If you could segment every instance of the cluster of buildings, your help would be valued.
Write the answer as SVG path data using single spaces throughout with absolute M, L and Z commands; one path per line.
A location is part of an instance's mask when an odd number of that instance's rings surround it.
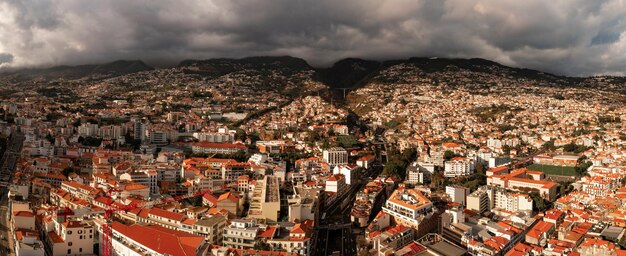
M 499 255 L 520 256 L 543 255 L 621 255 L 626 224 L 626 150 L 626 112 L 612 96 L 586 88 L 567 89 L 527 85 L 528 81 L 448 68 L 430 74 L 405 63 L 383 69 L 372 82 L 348 94 L 349 111 L 324 101 L 321 96 L 289 97 L 284 93 L 304 84 L 307 90 L 319 89 L 310 72 L 268 71 L 271 82 L 259 82 L 269 75 L 247 70 L 205 77 L 198 75 L 208 71 L 194 65 L 174 69 L 149 71 L 102 80 L 60 96 L 47 96 L 41 88 L 25 89 L 0 104 L 0 134 L 4 139 L 17 134 L 24 138 L 8 190 L 9 233 L 16 255 L 97 255 L 110 248 L 116 255 L 314 255 L 322 205 L 342 208 L 339 214 L 349 215 L 355 238 L 358 255 Z M 390 148 L 416 153 L 409 163 L 384 166 L 386 159 L 402 159 Z M 575 169 L 577 174 L 558 174 L 538 170 L 530 164 Z M 369 130 L 347 125 L 350 111 L 359 113 Z M 380 174 L 388 166 L 395 166 L 397 175 Z M 61 80 L 55 86 L 66 86 Z

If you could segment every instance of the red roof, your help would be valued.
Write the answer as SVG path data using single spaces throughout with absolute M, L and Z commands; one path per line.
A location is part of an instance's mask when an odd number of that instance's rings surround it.
M 181 256 L 189 256 L 196 255 L 196 251 L 204 244 L 204 238 L 201 236 L 191 234 L 184 232 L 169 229 L 154 225 L 143 226 L 134 224 L 135 225 L 127 226 L 118 222 L 115 222 L 111 225 L 113 230 L 120 233 L 125 236 L 146 247 L 161 254 L 165 254 Z
M 14 216 L 19 217 L 34 217 L 34 214 L 32 212 L 28 211 L 16 211 L 18 212 L 14 212 Z
M 228 192 L 221 195 L 220 196 L 217 201 L 222 201 L 227 199 L 233 202 L 238 202 L 239 199 L 238 196 L 230 192 Z
M 232 148 L 243 149 L 247 149 L 247 147 L 246 146 L 241 144 L 223 143 L 200 142 L 199 142 L 196 142 L 191 145 L 205 148 Z
M 259 232 L 258 237 L 269 238 L 273 238 L 277 230 L 275 226 L 268 226 L 266 229 Z
M 184 219 L 185 215 L 183 214 L 172 212 L 164 210 L 157 208 L 152 208 L 149 214 L 150 214 L 168 219 L 174 220 L 177 221 L 181 221 Z

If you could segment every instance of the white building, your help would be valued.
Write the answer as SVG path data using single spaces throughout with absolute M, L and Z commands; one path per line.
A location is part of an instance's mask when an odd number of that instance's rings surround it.
M 157 182 L 158 175 L 156 171 L 152 170 L 145 169 L 129 173 L 125 173 L 120 176 L 120 180 L 126 180 L 134 182 L 145 186 L 150 189 L 150 194 L 153 195 L 159 194 L 159 190 Z
M 432 212 L 433 206 L 432 202 L 417 189 L 396 189 L 388 199 L 382 209 L 384 212 L 389 214 L 394 217 L 397 223 L 414 227 L 418 227 L 423 219 Z
M 330 176 L 326 182 L 325 191 L 329 192 L 333 192 L 338 194 L 342 194 L 344 192 L 348 189 L 345 178 L 343 175 L 339 174 L 335 174 L 335 175 Z
M 434 164 L 430 163 L 416 162 L 412 162 L 407 169 L 407 178 L 406 182 L 410 184 L 423 184 L 430 180 L 431 175 L 434 173 Z
M 454 177 L 470 175 L 475 171 L 475 165 L 474 160 L 466 158 L 460 157 L 456 157 L 444 163 L 444 177 Z
M 312 220 L 307 220 L 300 223 L 296 223 L 289 231 L 289 236 L 285 238 L 273 239 L 269 240 L 268 242 L 274 250 L 278 250 L 285 251 L 289 253 L 297 253 L 298 255 L 302 255 L 306 256 L 311 254 L 310 246 L 311 244 L 308 230 L 313 226 Z
M 242 249 L 250 249 L 254 248 L 258 231 L 260 226 L 253 220 L 248 220 L 236 219 L 231 221 L 230 225 L 224 229 L 223 245 L 228 247 Z
M 482 212 L 490 210 L 499 213 L 508 213 L 522 211 L 532 211 L 533 207 L 533 202 L 529 195 L 509 191 L 502 188 L 491 186 L 482 186 L 467 197 L 467 208 L 478 212 Z
M 59 255 L 94 255 L 93 244 L 97 239 L 95 235 L 94 227 L 92 222 L 84 221 L 67 220 L 62 222 L 57 222 L 55 218 L 54 223 L 53 230 L 47 231 L 45 238 L 45 247 L 46 255 L 50 255 L 54 256 Z
M 494 206 L 493 211 L 501 210 L 507 212 L 512 212 L 525 211 L 529 212 L 533 210 L 533 201 L 529 195 L 509 192 L 503 189 L 496 189 L 494 193 L 494 199 L 493 197 Z
M 339 147 L 332 147 L 334 148 L 330 148 L 323 151 L 323 160 L 332 166 L 340 165 L 344 165 L 348 163 L 348 153 L 346 149 Z
M 333 174 L 340 174 L 344 175 L 346 182 L 346 184 L 350 185 L 358 181 L 358 179 L 362 176 L 359 174 L 361 174 L 363 170 L 361 167 L 354 165 L 338 165 L 333 168 Z
M 167 140 L 168 136 L 167 132 L 162 131 L 152 130 L 153 131 L 149 131 L 148 136 L 151 144 L 155 144 L 162 145 L 167 144 Z
M 279 192 L 280 183 L 278 177 L 272 176 L 266 176 L 261 180 L 257 180 L 250 203 L 248 217 L 266 220 L 277 221 L 280 213 L 280 190 Z
M 192 135 L 200 141 L 204 141 L 213 143 L 217 143 L 234 142 L 235 136 L 234 136 L 236 132 L 229 132 L 225 133 L 219 132 L 196 132 Z
M 446 186 L 446 193 L 450 198 L 452 202 L 458 203 L 463 206 L 467 205 L 466 204 L 466 198 L 469 192 L 469 189 L 464 187 L 458 186 Z

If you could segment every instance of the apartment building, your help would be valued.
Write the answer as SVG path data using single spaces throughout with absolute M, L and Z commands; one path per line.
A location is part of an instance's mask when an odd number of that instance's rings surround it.
M 431 213 L 433 209 L 433 203 L 417 189 L 410 189 L 400 188 L 395 190 L 386 202 L 382 209 L 386 213 L 394 217 L 397 223 L 417 228 L 425 217 Z
M 469 195 L 467 197 L 466 201 L 467 205 L 467 209 L 469 209 L 475 211 L 479 213 L 482 213 L 491 209 L 490 206 L 490 201 L 488 193 L 489 193 L 486 189 L 479 189 L 473 192 Z
M 289 231 L 289 235 L 283 238 L 270 239 L 268 242 L 273 249 L 283 251 L 290 253 L 296 253 L 300 255 L 306 256 L 311 255 L 311 240 L 310 242 L 311 234 L 311 230 L 313 226 L 313 220 L 306 220 L 295 224 Z
M 113 238 L 112 243 L 113 250 L 115 255 L 135 256 L 152 255 L 157 255 L 161 256 L 170 255 L 192 255 L 197 256 L 206 255 L 209 245 L 203 236 L 196 235 L 184 232 L 169 229 L 156 225 L 142 225 L 136 224 L 128 226 L 118 222 L 113 222 L 112 227 Z
M 557 183 L 545 180 L 545 174 L 541 172 L 533 171 L 523 168 L 521 168 L 506 174 L 501 174 L 489 176 L 487 179 L 487 185 L 494 186 L 516 191 L 536 191 L 543 197 L 550 201 L 555 201 L 559 186 Z
M 96 240 L 93 222 L 92 221 L 78 220 L 67 220 L 60 222 L 56 219 L 53 219 L 54 223 L 53 230 L 50 230 L 45 233 L 44 246 L 47 255 L 55 256 L 58 255 L 94 255 L 93 245 Z
M 198 142 L 197 142 L 192 144 L 192 152 L 196 154 L 200 153 L 209 154 L 214 154 L 212 153 L 221 154 L 233 154 L 239 151 L 247 151 L 247 147 L 241 144 L 223 143 Z
M 221 244 L 223 239 L 223 231 L 225 227 L 227 219 L 225 216 L 217 215 L 211 215 L 201 219 L 197 219 L 194 225 L 193 234 L 203 236 L 208 244 Z
M 466 158 L 460 157 L 455 157 L 449 161 L 445 161 L 444 166 L 444 176 L 449 178 L 454 177 L 471 175 L 475 170 L 475 163 L 473 159 Z
M 469 189 L 461 186 L 446 186 L 446 193 L 450 198 L 452 202 L 458 203 L 464 206 L 466 205 L 466 198 L 469 192 Z
M 363 168 L 356 165 L 352 165 L 348 164 L 350 165 L 338 165 L 333 168 L 333 174 L 343 174 L 346 180 L 346 184 L 350 185 L 356 183 L 361 176 L 361 173 L 364 171 Z
M 325 149 L 323 152 L 323 160 L 332 166 L 340 165 L 344 165 L 348 164 L 348 153 L 346 149 L 339 147 L 332 147 L 334 148 Z
M 257 180 L 250 203 L 250 209 L 249 207 L 248 217 L 253 218 L 275 221 L 278 221 L 280 210 L 280 190 L 279 192 L 280 182 L 277 176 L 266 176 L 261 180 Z
M 235 219 L 231 221 L 230 225 L 224 228 L 223 245 L 228 247 L 240 249 L 253 249 L 256 241 L 257 234 L 260 228 L 256 221 L 252 220 Z
M 151 195 L 155 195 L 159 193 L 159 189 L 157 183 L 158 174 L 155 170 L 143 169 L 145 170 L 140 170 L 128 173 L 121 174 L 119 178 L 121 180 L 125 180 L 134 182 L 145 186 L 149 188 Z

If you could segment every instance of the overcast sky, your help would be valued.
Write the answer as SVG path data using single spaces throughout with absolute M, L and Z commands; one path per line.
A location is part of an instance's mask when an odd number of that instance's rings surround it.
M 20 67 L 24 66 L 97 63 L 121 59 L 141 59 L 150 64 L 175 64 L 186 58 L 241 57 L 263 55 L 290 55 L 303 58 L 314 66 L 326 66 L 341 58 L 354 57 L 382 60 L 415 56 L 464 57 L 480 57 L 519 67 L 526 67 L 570 75 L 611 74 L 626 74 L 626 1 L 574 0 L 427 0 L 386 1 L 380 0 L 183 0 L 179 1 L 141 0 L 110 1 L 102 0 L 0 0 L 0 66 Z

